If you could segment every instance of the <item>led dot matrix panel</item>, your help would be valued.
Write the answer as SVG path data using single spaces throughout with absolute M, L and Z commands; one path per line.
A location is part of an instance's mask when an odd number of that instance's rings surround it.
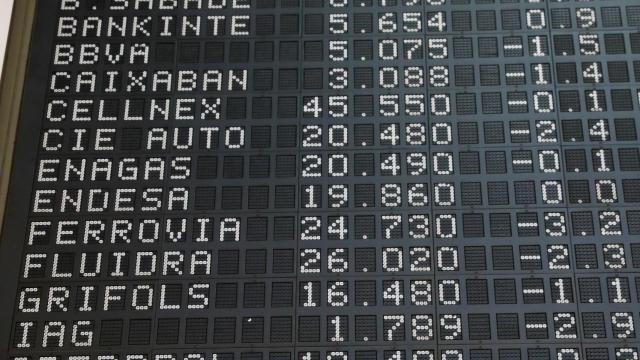
M 26 360 L 636 360 L 640 358 L 640 146 L 637 138 L 640 113 L 640 3 L 628 0 L 561 1 L 516 0 L 40 0 L 38 9 L 2 247 L 3 294 L 0 324 L 3 358 Z

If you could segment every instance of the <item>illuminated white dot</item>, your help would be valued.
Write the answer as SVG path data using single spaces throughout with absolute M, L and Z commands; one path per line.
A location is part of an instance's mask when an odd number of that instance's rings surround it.
M 361 33 L 365 33 L 365 29 L 361 29 Z
M 361 60 L 364 61 L 367 59 L 363 56 L 362 58 L 361 56 Z
M 368 306 L 368 302 L 364 301 L 366 302 L 363 302 L 363 306 Z
M 363 171 L 362 174 L 362 176 L 367 176 L 367 173 Z
M 367 143 L 363 141 L 362 144 L 362 146 L 366 146 L 367 144 Z
M 361 115 L 362 117 L 366 117 L 366 113 L 362 113 Z
M 361 84 L 361 88 L 366 88 L 366 85 L 365 84 Z
M 366 234 L 362 236 L 362 239 L 368 239 L 368 237 Z

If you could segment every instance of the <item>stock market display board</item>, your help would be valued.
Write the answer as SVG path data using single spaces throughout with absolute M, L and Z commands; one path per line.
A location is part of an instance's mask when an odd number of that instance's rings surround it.
M 640 311 L 640 1 L 619 0 L 39 0 L 1 245 L 0 337 L 3 355 L 12 360 L 639 360 Z

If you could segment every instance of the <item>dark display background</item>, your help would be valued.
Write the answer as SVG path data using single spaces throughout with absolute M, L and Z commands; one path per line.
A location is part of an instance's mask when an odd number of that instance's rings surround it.
M 640 4 L 631 1 L 395 0 L 227 0 L 223 8 L 209 9 L 221 1 L 149 1 L 82 0 L 78 1 L 39 1 L 0 256 L 3 277 L 0 304 L 0 335 L 9 359 L 432 360 L 608 360 L 637 360 L 640 289 L 640 153 L 638 133 L 640 86 Z

